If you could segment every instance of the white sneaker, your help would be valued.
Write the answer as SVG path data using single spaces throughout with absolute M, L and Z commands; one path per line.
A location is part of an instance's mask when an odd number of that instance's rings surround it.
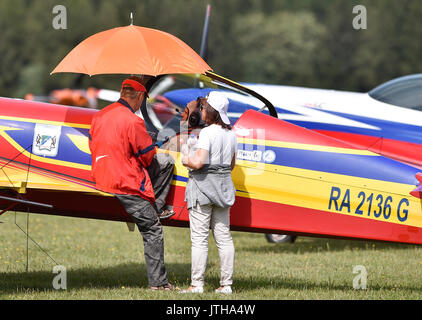
M 231 286 L 225 286 L 221 287 L 215 290 L 216 293 L 231 294 L 232 294 L 232 291 Z
M 192 286 L 188 288 L 188 289 L 180 291 L 182 293 L 203 293 L 203 287 L 195 286 L 197 287 L 193 286 Z

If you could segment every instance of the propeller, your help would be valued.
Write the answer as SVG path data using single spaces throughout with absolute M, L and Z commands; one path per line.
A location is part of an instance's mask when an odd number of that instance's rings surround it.
M 205 19 L 204 24 L 202 37 L 200 51 L 200 55 L 203 60 L 207 62 L 208 40 L 209 21 L 211 10 L 211 5 L 209 4 L 208 3 L 207 7 Z
M 202 36 L 200 51 L 200 55 L 202 59 L 206 62 L 207 62 L 208 50 L 208 44 L 209 22 L 211 10 L 211 5 L 207 4 L 206 12 L 203 29 Z M 201 87 L 201 83 L 198 79 L 194 79 L 194 87 Z

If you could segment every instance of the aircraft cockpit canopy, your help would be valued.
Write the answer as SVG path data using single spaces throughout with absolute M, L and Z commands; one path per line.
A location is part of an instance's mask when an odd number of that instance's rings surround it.
M 369 92 L 369 96 L 381 102 L 397 106 L 402 107 L 418 110 L 422 110 L 422 74 L 416 74 L 398 78 L 387 82 L 375 88 Z
M 235 82 L 213 73 L 208 72 L 206 75 L 170 75 L 163 77 L 154 83 L 150 91 L 150 96 L 146 108 L 141 108 L 142 115 L 145 121 L 148 133 L 159 141 L 167 137 L 171 137 L 183 131 L 181 127 L 182 114 L 186 106 L 190 101 L 195 100 L 199 97 L 204 97 L 211 91 L 217 90 L 225 93 L 230 102 L 228 113 L 229 118 L 233 125 L 242 113 L 248 109 L 253 109 L 277 117 L 277 113 L 273 105 L 267 100 L 254 91 Z

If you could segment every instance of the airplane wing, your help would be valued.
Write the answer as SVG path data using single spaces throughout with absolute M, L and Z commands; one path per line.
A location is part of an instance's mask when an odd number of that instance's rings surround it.
M 117 199 L 112 195 L 97 190 L 91 181 L 86 181 L 29 165 L 10 160 L 0 158 L 0 207 L 5 209 L 0 211 L 0 215 L 10 210 L 19 211 L 27 211 L 39 213 L 88 218 L 102 219 L 120 221 L 132 222 L 130 218 L 121 207 Z M 110 207 L 109 211 L 104 212 L 103 207 Z
M 36 168 L 29 165 L 22 164 L 15 161 L 0 159 L 0 166 L 1 170 L 0 175 L 0 188 L 4 190 L 7 189 L 12 189 L 20 193 L 25 193 L 27 189 L 37 189 L 61 191 L 65 191 L 82 192 L 105 196 L 109 196 L 110 195 L 97 190 L 92 182 L 87 182 L 77 181 L 69 177 L 61 177 L 55 173 L 49 172 L 45 170 L 36 169 Z

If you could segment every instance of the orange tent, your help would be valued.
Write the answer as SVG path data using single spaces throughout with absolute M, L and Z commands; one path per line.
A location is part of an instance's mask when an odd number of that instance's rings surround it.
M 131 25 L 130 26 L 115 28 L 95 34 L 78 44 L 59 64 L 51 73 L 70 72 L 92 75 L 103 74 L 137 74 L 157 76 L 162 74 L 185 73 L 204 73 L 212 69 L 196 52 L 180 39 L 168 33 L 159 30 Z

